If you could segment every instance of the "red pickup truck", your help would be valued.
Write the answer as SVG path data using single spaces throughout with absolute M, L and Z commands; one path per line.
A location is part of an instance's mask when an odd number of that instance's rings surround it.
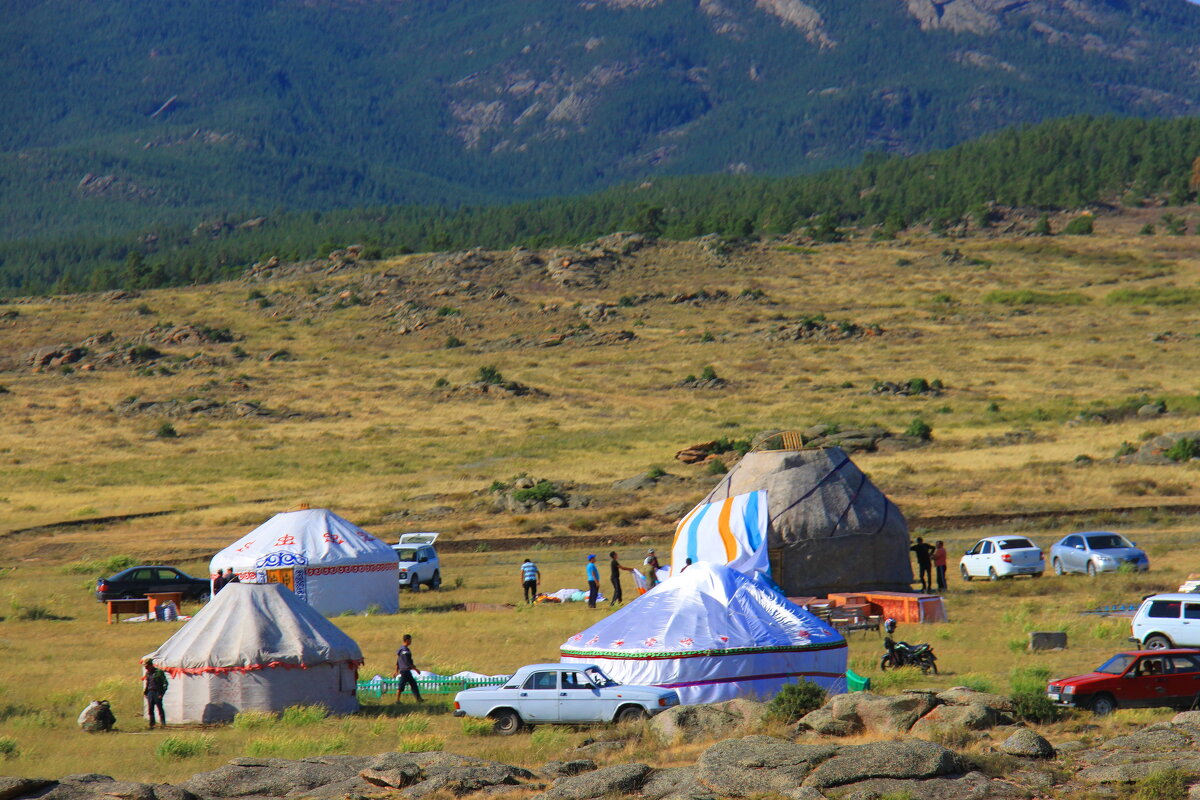
M 1047 696 L 1058 705 L 1088 709 L 1099 715 L 1106 715 L 1119 708 L 1162 707 L 1192 708 L 1200 699 L 1200 649 L 1166 649 L 1128 652 L 1115 655 L 1091 673 L 1052 681 L 1047 688 Z

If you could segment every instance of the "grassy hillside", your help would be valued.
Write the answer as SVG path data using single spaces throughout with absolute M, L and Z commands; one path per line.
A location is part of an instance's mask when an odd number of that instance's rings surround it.
M 254 263 L 275 257 L 290 261 L 325 256 L 334 249 L 357 242 L 371 258 L 422 250 L 482 247 L 493 249 L 573 244 L 616 231 L 631 230 L 681 239 L 709 234 L 731 241 L 797 232 L 817 241 L 836 241 L 844 236 L 838 225 L 874 225 L 872 237 L 888 240 L 910 227 L 928 227 L 941 233 L 998 229 L 1048 233 L 1066 230 L 1066 225 L 1034 224 L 1039 212 L 1112 204 L 1136 207 L 1160 202 L 1185 203 L 1195 196 L 1194 162 L 1200 152 L 1200 123 L 1196 119 L 1154 120 L 1076 117 L 998 132 L 946 150 L 913 157 L 870 158 L 856 168 L 775 179 L 729 175 L 670 179 L 620 187 L 581 197 L 558 197 L 501 206 L 471 206 L 452 211 L 432 205 L 371 208 L 325 213 L 277 213 L 249 219 L 222 217 L 191 226 L 147 225 L 101 237 L 29 238 L 0 245 L 0 296 L 209 282 L 237 275 Z M 1024 208 L 1015 221 L 996 205 Z
M 82 739 L 72 732 L 77 711 L 95 694 L 112 697 L 124 730 L 137 730 L 136 660 L 168 636 L 166 627 L 108 625 L 88 590 L 113 557 L 170 562 L 201 572 L 209 555 L 277 511 L 302 502 L 328 506 L 389 540 L 407 529 L 441 529 L 446 541 L 444 592 L 403 597 L 400 616 L 338 619 L 367 652 L 367 674 L 387 670 L 399 634 L 412 631 L 420 659 L 436 668 L 501 671 L 554 655 L 558 644 L 602 613 L 573 607 L 473 613 L 448 609 L 463 601 L 510 602 L 518 599 L 517 564 L 528 554 L 540 562 L 549 588 L 580 585 L 582 555 L 616 547 L 628 561 L 649 543 L 667 546 L 676 517 L 716 479 L 708 466 L 683 466 L 672 455 L 687 444 L 825 422 L 848 428 L 876 424 L 900 434 L 919 418 L 933 428 L 928 446 L 854 455 L 920 531 L 960 552 L 980 534 L 1019 529 L 1045 547 L 1072 528 L 1113 528 L 1148 547 L 1153 567 L 1147 575 L 956 585 L 947 600 L 952 623 L 903 634 L 933 641 L 945 675 L 883 686 L 972 683 L 1008 692 L 1013 669 L 1078 673 L 1125 644 L 1126 623 L 1080 616 L 1077 611 L 1177 586 L 1200 554 L 1193 509 L 1200 501 L 1195 462 L 1153 467 L 1113 460 L 1118 451 L 1157 434 L 1200 429 L 1193 327 L 1200 269 L 1190 237 L 1137 235 L 1168 212 L 1194 225 L 1200 213 L 1192 206 L 1097 217 L 1093 236 L 1044 238 L 993 234 L 952 240 L 924 235 L 803 247 L 777 240 L 722 251 L 703 241 L 666 241 L 636 249 L 417 255 L 361 265 L 337 261 L 280 266 L 260 276 L 197 288 L 146 291 L 133 297 L 61 296 L 0 305 L 2 487 L 0 504 L 0 738 L 15 742 L 5 774 L 52 775 L 94 770 L 126 777 L 173 779 L 245 753 L 377 752 L 401 746 L 441 746 L 532 766 L 560 756 L 589 732 L 561 731 L 504 741 L 471 737 L 437 705 L 405 717 L 390 708 L 299 729 L 185 731 L 184 736 L 212 735 L 210 752 L 192 759 L 155 758 L 159 734 Z M 523 472 L 592 499 L 589 507 L 541 512 L 499 511 L 490 488 Z M 1026 630 L 1068 629 L 1072 649 L 1039 657 L 1021 651 Z M 31 369 L 24 354 L 66 342 L 88 350 L 72 362 Z M 521 396 L 480 392 L 473 384 L 485 367 L 539 391 Z M 942 394 L 909 396 L 873 392 L 876 381 L 941 380 Z M 693 751 L 647 744 L 610 756 L 678 764 Z M 858 635 L 851 645 L 851 665 L 875 678 L 879 640 Z M 677 477 L 640 491 L 615 490 L 613 482 L 658 467 Z M 678 385 L 707 367 L 730 382 L 718 390 Z M 1046 729 L 1055 741 L 1086 735 L 1088 720 L 1067 720 Z M 1163 716 L 1160 712 L 1119 712 L 1105 731 Z M 1127 417 L 1112 410 L 1163 401 L 1165 414 Z M 982 528 L 946 521 L 953 514 L 998 517 Z M 135 357 L 133 364 L 104 364 L 103 352 Z

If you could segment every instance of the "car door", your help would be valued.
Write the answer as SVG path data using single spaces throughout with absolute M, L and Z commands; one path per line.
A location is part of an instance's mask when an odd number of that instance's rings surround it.
M 1163 656 L 1142 656 L 1126 676 L 1118 702 L 1125 707 L 1145 706 L 1150 707 L 1169 704 L 1171 686 L 1167 658 Z
M 134 597 L 144 597 L 147 592 L 152 590 L 154 579 L 154 570 L 150 568 L 138 568 L 130 573 L 128 577 L 122 582 L 126 585 L 122 588 L 122 593 Z
M 558 670 L 547 670 L 531 673 L 518 692 L 518 712 L 525 721 L 532 722 L 557 722 L 559 700 L 558 693 Z
M 1064 566 L 1071 571 L 1086 571 L 1086 553 L 1082 537 L 1076 535 L 1070 537 L 1066 540 L 1063 554 L 1061 559 Z
M 981 540 L 974 545 L 963 557 L 962 563 L 968 575 L 976 577 L 982 574 L 979 570 L 978 562 L 979 554 L 985 541 Z
M 1166 657 L 1171 667 L 1169 678 L 1171 695 L 1175 700 L 1175 704 L 1183 708 L 1192 708 L 1200 699 L 1200 661 L 1194 656 L 1178 654 Z
M 183 592 L 186 588 L 185 583 L 179 573 L 172 569 L 166 568 L 160 568 L 155 570 L 155 579 L 153 582 L 153 587 L 149 591 L 154 593 L 175 592 Z
M 564 670 L 560 677 L 559 704 L 559 717 L 562 722 L 597 722 L 610 720 L 615 711 L 606 714 L 605 704 L 601 700 L 599 689 L 591 683 L 581 671 L 571 670 Z
M 1200 646 L 1200 601 L 1196 602 L 1184 602 L 1182 617 L 1177 623 L 1176 632 L 1169 637 L 1176 646 L 1187 647 L 1193 647 Z
M 975 574 L 985 577 L 989 576 L 989 569 L 991 568 L 994 556 L 995 546 L 993 542 L 989 540 L 981 543 L 980 553 L 976 556 Z

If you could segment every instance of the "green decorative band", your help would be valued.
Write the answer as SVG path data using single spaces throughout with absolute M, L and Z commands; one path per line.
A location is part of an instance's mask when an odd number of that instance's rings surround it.
M 820 644 L 773 647 L 751 647 L 694 651 L 696 650 L 659 653 L 648 653 L 635 650 L 625 651 L 616 650 L 600 651 L 589 651 L 561 648 L 560 654 L 580 658 L 650 660 L 707 657 L 738 656 L 774 653 L 803 652 L 843 649 L 848 645 L 843 641 Z

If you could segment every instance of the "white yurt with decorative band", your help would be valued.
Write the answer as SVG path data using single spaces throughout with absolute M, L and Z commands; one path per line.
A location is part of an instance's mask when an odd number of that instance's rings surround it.
M 328 616 L 349 612 L 395 613 L 399 610 L 398 587 L 398 556 L 390 545 L 329 510 L 303 508 L 277 514 L 260 526 L 219 552 L 210 563 L 210 573 L 214 578 L 217 570 L 234 569 L 242 583 L 281 583 L 319 612 Z
M 164 698 L 164 713 L 169 724 L 226 722 L 242 711 L 279 712 L 291 706 L 321 704 L 334 714 L 354 713 L 360 708 L 356 696 L 358 667 L 364 662 L 361 649 L 347 634 L 280 584 L 234 584 L 229 585 L 149 657 L 169 675 L 169 686 Z
M 561 662 L 596 664 L 619 683 L 676 689 L 683 705 L 720 702 L 740 697 L 769 700 L 786 684 L 802 681 L 815 682 L 831 694 L 846 691 L 847 644 L 842 635 L 809 612 L 793 604 L 761 578 L 753 579 L 728 566 L 701 562 L 693 564 L 561 645 Z

